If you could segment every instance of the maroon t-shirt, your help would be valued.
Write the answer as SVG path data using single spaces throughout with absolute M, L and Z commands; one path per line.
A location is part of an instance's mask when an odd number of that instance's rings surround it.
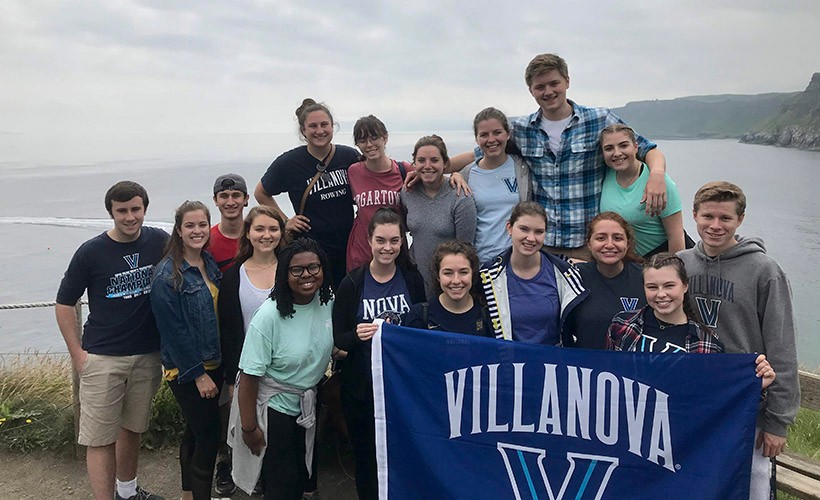
M 217 225 L 212 226 L 210 232 L 210 236 L 207 249 L 215 259 L 220 270 L 223 272 L 232 265 L 232 261 L 236 256 L 238 249 L 239 239 L 229 238 L 222 234 Z

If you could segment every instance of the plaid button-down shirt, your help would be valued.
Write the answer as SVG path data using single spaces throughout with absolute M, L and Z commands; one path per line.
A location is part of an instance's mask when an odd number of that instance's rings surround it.
M 545 208 L 548 217 L 545 241 L 545 246 L 576 248 L 584 246 L 586 226 L 598 212 L 602 185 L 606 169 L 599 144 L 599 137 L 602 130 L 609 125 L 624 122 L 607 108 L 588 107 L 579 105 L 570 100 L 573 110 L 571 120 L 562 134 L 558 155 L 550 151 L 548 136 L 541 127 L 541 111 L 510 120 L 513 140 L 520 150 L 532 173 L 533 199 Z M 641 159 L 657 145 L 638 134 L 638 155 Z
M 652 310 L 648 305 L 637 311 L 619 312 L 613 319 L 608 331 L 607 339 L 607 346 L 608 350 L 625 351 L 641 351 L 638 347 L 643 335 L 644 323 L 644 314 L 652 314 Z M 690 353 L 724 353 L 724 345 L 712 334 L 704 330 L 690 319 L 689 324 L 689 333 L 685 339 L 685 352 Z

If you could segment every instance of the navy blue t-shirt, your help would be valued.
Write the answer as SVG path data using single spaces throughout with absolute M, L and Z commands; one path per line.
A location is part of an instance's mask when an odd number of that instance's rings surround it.
M 641 340 L 637 345 L 636 352 L 675 353 L 686 353 L 686 338 L 689 334 L 690 324 L 673 325 L 659 321 L 650 308 L 643 316 L 644 320 L 644 327 Z
M 89 304 L 89 312 L 82 339 L 82 349 L 94 354 L 120 356 L 159 352 L 160 340 L 149 298 L 151 287 L 153 268 L 161 260 L 168 234 L 161 229 L 143 226 L 139 238 L 133 242 L 122 243 L 112 240 L 107 233 L 103 233 L 83 243 L 75 253 L 63 278 L 58 291 L 56 303 L 73 306 L 87 289 Z
M 414 304 L 402 319 L 402 325 L 407 327 L 432 330 L 439 330 L 448 332 L 468 334 L 489 337 L 495 337 L 491 324 L 482 307 L 476 302 L 469 311 L 462 313 L 453 313 L 444 308 L 441 304 L 438 297 L 434 297 L 428 304 L 427 321 L 424 320 L 423 304 Z
M 558 345 L 560 338 L 560 302 L 554 270 L 552 264 L 545 255 L 541 255 L 541 267 L 538 273 L 532 278 L 526 279 L 516 276 L 510 264 L 507 274 L 507 289 L 508 289 L 513 340 L 544 345 Z
M 398 267 L 390 280 L 384 283 L 377 282 L 372 276 L 368 267 L 364 273 L 364 281 L 362 291 L 362 298 L 359 304 L 357 314 L 357 323 L 363 323 L 372 322 L 375 318 L 390 319 L 392 324 L 398 324 L 395 320 L 410 309 L 410 295 L 403 275 Z
M 563 345 L 581 348 L 607 350 L 606 341 L 608 329 L 614 316 L 619 312 L 637 310 L 646 305 L 641 268 L 636 263 L 627 262 L 620 274 L 612 278 L 608 278 L 600 274 L 594 261 L 577 264 L 584 286 L 590 294 L 574 308 L 565 322 L 564 331 L 575 335 L 575 343 L 565 337 Z

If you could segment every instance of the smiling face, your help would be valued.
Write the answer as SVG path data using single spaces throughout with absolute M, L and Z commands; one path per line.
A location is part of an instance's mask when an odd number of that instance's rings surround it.
M 518 217 L 513 224 L 507 223 L 507 230 L 511 238 L 513 253 L 522 256 L 531 256 L 537 254 L 542 247 L 545 239 L 546 222 L 543 218 L 525 214 Z
M 178 232 L 186 251 L 194 251 L 199 252 L 205 247 L 208 241 L 210 233 L 210 224 L 206 213 L 202 210 L 193 210 L 184 214 Z
M 328 114 L 320 109 L 307 114 L 304 125 L 301 131 L 308 143 L 316 148 L 323 148 L 329 145 L 333 138 L 333 124 L 332 120 Z
M 743 221 L 745 215 L 739 215 L 736 201 L 726 201 L 720 202 L 708 201 L 700 204 L 699 208 L 694 213 L 697 230 L 704 246 L 705 253 L 709 256 L 716 256 L 733 246 L 737 243 L 735 236 L 736 231 Z
M 377 224 L 374 228 L 369 240 L 374 262 L 383 265 L 390 265 L 394 263 L 401 250 L 402 236 L 400 227 L 396 224 Z
M 279 244 L 282 234 L 279 221 L 265 214 L 258 214 L 251 222 L 248 232 L 248 238 L 253 249 L 254 254 L 259 253 L 272 253 Z
M 476 142 L 486 158 L 496 158 L 503 155 L 510 136 L 503 124 L 498 119 L 492 118 L 478 122 L 476 129 Z
M 355 144 L 367 161 L 368 160 L 377 160 L 381 158 L 385 155 L 385 149 L 387 142 L 387 136 L 371 135 L 364 138 L 358 139 Z
M 426 145 L 418 148 L 415 154 L 414 162 L 415 164 L 415 170 L 424 185 L 436 185 L 442 180 L 445 164 L 443 157 L 438 147 L 430 145 Z
M 114 228 L 107 233 L 114 241 L 121 242 L 129 242 L 134 241 L 139 237 L 145 214 L 145 209 L 143 199 L 139 196 L 135 196 L 126 202 L 111 201 L 111 217 L 114 223 Z
M 612 220 L 601 220 L 596 223 L 591 232 L 591 236 L 588 241 L 588 245 L 593 258 L 597 263 L 607 265 L 616 265 L 624 260 L 627 254 L 628 244 L 628 237 L 624 229 L 619 223 Z
M 223 190 L 214 195 L 214 202 L 220 212 L 222 220 L 236 220 L 242 218 L 244 207 L 247 206 L 248 199 L 248 195 L 241 191 L 237 190 Z
M 563 77 L 557 69 L 554 69 L 533 77 L 529 87 L 529 91 L 541 109 L 544 117 L 550 120 L 556 121 L 567 117 L 571 112 L 571 106 L 567 99 L 566 93 L 569 86 L 569 79 Z
M 473 272 L 470 262 L 466 256 L 462 254 L 449 254 L 444 256 L 441 260 L 437 277 L 443 293 L 452 301 L 460 301 L 469 295 L 472 286 Z
M 643 273 L 644 287 L 647 303 L 655 312 L 658 319 L 670 318 L 678 314 L 682 311 L 685 294 L 688 289 L 688 285 L 684 284 L 676 269 L 672 266 L 665 266 L 658 269 L 650 268 L 645 269 Z
M 636 144 L 626 132 L 617 132 L 613 133 L 604 133 L 601 137 L 601 144 L 604 160 L 607 166 L 617 171 L 628 171 L 634 168 L 638 168 L 641 165 L 637 161 L 636 157 L 638 149 Z
M 302 305 L 310 303 L 313 299 L 316 293 L 322 286 L 324 279 L 321 263 L 319 258 L 314 252 L 302 252 L 294 255 L 291 260 L 288 270 L 288 285 L 292 292 L 294 303 Z M 314 270 L 315 274 L 311 275 Z

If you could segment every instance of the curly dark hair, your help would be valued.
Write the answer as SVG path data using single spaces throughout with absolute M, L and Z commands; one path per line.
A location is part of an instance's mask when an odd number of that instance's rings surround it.
M 316 240 L 309 238 L 299 238 L 281 252 L 275 278 L 275 285 L 270 295 L 271 299 L 276 301 L 276 306 L 282 318 L 292 318 L 295 311 L 292 291 L 288 283 L 288 277 L 290 270 L 290 263 L 295 255 L 303 253 L 313 253 L 319 258 L 323 275 L 323 282 L 319 290 L 320 304 L 325 305 L 334 297 L 331 285 L 332 273 L 328 257 Z

